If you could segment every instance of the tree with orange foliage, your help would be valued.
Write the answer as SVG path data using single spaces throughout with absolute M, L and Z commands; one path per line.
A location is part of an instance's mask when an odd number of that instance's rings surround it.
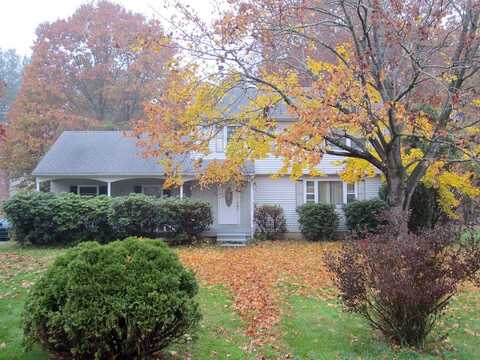
M 165 74 L 167 64 L 173 56 L 173 49 L 165 45 L 160 52 L 139 48 L 140 41 L 150 38 L 165 39 L 162 27 L 157 20 L 148 20 L 142 15 L 130 12 L 118 5 L 107 1 L 99 1 L 81 6 L 70 18 L 40 25 L 37 31 L 37 39 L 34 45 L 31 63 L 26 66 L 21 90 L 8 115 L 8 125 L 2 166 L 13 176 L 28 175 L 38 160 L 63 130 L 98 129 L 123 129 L 129 127 L 129 121 L 143 116 L 143 103 L 153 98 Z
M 419 182 L 439 189 L 443 207 L 453 215 L 454 208 L 459 205 L 458 192 L 474 197 L 480 195 L 480 191 L 472 181 L 477 175 L 466 166 L 480 160 L 478 109 L 480 105 L 478 74 L 480 67 L 480 3 L 475 0 L 450 1 L 396 0 L 341 0 L 327 1 L 245 0 L 229 3 L 213 26 L 208 26 L 186 6 L 176 2 L 176 9 L 183 17 L 176 17 L 175 43 L 180 44 L 189 57 L 197 60 L 196 65 L 176 66 L 167 79 L 167 86 L 156 103 L 147 105 L 145 120 L 138 123 L 135 133 L 146 137 L 140 144 L 148 155 L 160 157 L 172 178 L 180 181 L 171 153 L 208 152 L 208 142 L 222 126 L 233 125 L 237 128 L 228 145 L 226 160 L 220 164 L 212 162 L 200 176 L 204 182 L 227 181 L 237 177 L 245 160 L 259 159 L 271 153 L 284 159 L 284 168 L 279 172 L 297 178 L 304 174 L 319 175 L 315 169 L 324 154 L 346 156 L 343 180 L 351 183 L 381 171 L 388 186 L 387 201 L 402 229 L 407 230 L 407 214 L 412 195 Z M 256 93 L 233 114 L 221 106 L 233 89 L 253 87 Z M 288 129 L 278 133 L 274 113 L 277 108 L 282 106 L 295 121 Z

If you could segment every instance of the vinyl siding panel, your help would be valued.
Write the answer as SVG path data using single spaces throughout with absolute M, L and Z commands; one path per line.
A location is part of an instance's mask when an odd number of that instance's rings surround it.
M 382 184 L 381 179 L 378 175 L 378 177 L 365 179 L 366 199 L 371 199 L 378 198 L 379 196 L 379 191 Z
M 269 156 L 269 157 L 255 161 L 255 173 L 264 175 L 269 174 L 274 174 L 279 171 L 283 164 L 281 159 L 273 156 Z M 322 159 L 320 163 L 316 168 L 320 171 L 325 174 L 336 174 L 343 169 L 343 165 L 337 163 L 345 158 L 344 157 L 325 154 Z
M 257 176 L 255 179 L 255 190 L 254 201 L 256 205 L 272 204 L 281 206 L 283 208 L 287 224 L 287 232 L 299 232 L 298 221 L 298 216 L 296 212 L 297 203 L 296 188 L 295 181 L 290 180 L 288 177 L 284 177 L 277 179 L 272 179 L 267 176 Z

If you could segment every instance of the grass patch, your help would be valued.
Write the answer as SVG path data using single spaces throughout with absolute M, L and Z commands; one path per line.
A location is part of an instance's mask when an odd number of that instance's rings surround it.
M 294 265 L 302 261 L 307 251 L 318 250 L 311 245 L 299 243 L 288 243 L 274 244 L 230 250 L 214 248 L 188 248 L 182 255 L 193 253 L 189 260 L 201 259 L 205 264 L 199 262 L 196 269 L 203 280 L 198 297 L 203 316 L 199 330 L 193 339 L 168 347 L 161 360 L 193 359 L 197 360 L 222 359 L 242 360 L 267 359 L 300 359 L 304 360 L 343 359 L 396 359 L 400 360 L 455 359 L 462 360 L 478 358 L 478 349 L 480 345 L 480 290 L 470 287 L 461 293 L 454 301 L 446 317 L 439 324 L 438 334 L 448 332 L 448 340 L 441 342 L 431 342 L 423 354 L 407 349 L 393 349 L 369 329 L 359 317 L 343 312 L 328 290 L 328 282 L 323 286 L 321 280 L 313 277 L 318 268 L 313 260 L 304 261 L 313 267 L 306 281 L 288 282 L 290 278 L 297 279 Z M 46 353 L 37 348 L 25 354 L 22 344 L 21 312 L 28 290 L 53 259 L 66 250 L 58 248 L 21 247 L 9 242 L 0 246 L 0 359 L 24 360 L 31 359 L 40 360 L 49 358 Z M 228 269 L 231 275 L 240 276 L 241 272 L 232 270 L 250 261 L 254 264 L 265 263 L 271 273 L 275 269 L 287 269 L 291 277 L 282 277 L 279 292 L 280 302 L 285 305 L 279 323 L 275 325 L 272 331 L 276 336 L 271 343 L 260 346 L 252 346 L 252 339 L 244 334 L 249 325 L 235 309 L 235 295 L 226 285 L 221 285 L 227 275 L 218 276 L 217 267 L 212 268 L 215 259 L 223 266 L 227 266 L 228 258 L 232 267 Z M 312 292 L 303 291 L 306 285 L 312 283 L 327 296 L 321 299 Z M 245 281 L 256 281 L 251 271 L 253 265 L 244 269 L 244 275 L 249 277 Z M 205 285 L 207 279 L 215 276 L 216 286 Z M 210 255 L 210 261 L 203 256 Z M 303 267 L 297 272 L 303 273 Z M 287 256 L 280 256 L 284 251 Z
M 442 342 L 435 342 L 435 333 L 425 351 L 421 353 L 413 350 L 402 348 L 393 348 L 387 344 L 380 338 L 380 334 L 374 334 L 361 318 L 355 315 L 342 312 L 340 305 L 333 301 L 297 296 L 290 296 L 288 300 L 289 308 L 289 314 L 282 321 L 285 333 L 284 339 L 294 359 L 313 359 L 396 359 L 400 360 L 421 359 L 453 359 L 464 360 L 477 358 L 480 341 L 480 320 L 478 313 L 480 294 L 477 290 L 460 295 L 454 302 L 444 322 L 440 322 L 439 333 L 449 332 L 449 340 Z

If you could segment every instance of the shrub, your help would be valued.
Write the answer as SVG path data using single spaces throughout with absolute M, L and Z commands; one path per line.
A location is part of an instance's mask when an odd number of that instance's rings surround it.
M 200 318 L 198 305 L 193 299 L 198 290 L 194 275 L 182 266 L 177 257 L 160 241 L 130 238 L 104 245 L 92 242 L 86 242 L 70 250 L 55 261 L 33 287 L 27 299 L 23 314 L 25 342 L 29 348 L 35 343 L 39 343 L 52 355 L 59 358 L 88 359 L 121 359 L 148 358 L 194 328 Z
M 439 204 L 440 197 L 437 189 L 427 187 L 421 183 L 419 183 L 412 196 L 409 209 L 410 213 L 408 226 L 410 231 L 418 232 L 424 228 L 432 228 L 439 224 L 445 223 L 449 216 L 443 211 Z M 385 201 L 388 190 L 388 186 L 384 183 L 379 192 L 380 198 Z
M 85 214 L 76 214 L 82 216 L 82 222 L 84 225 L 85 232 L 82 240 L 96 240 L 102 243 L 106 243 L 115 238 L 114 230 L 109 220 L 113 198 L 103 195 L 102 196 L 88 197 L 82 197 L 86 208 Z
M 379 199 L 373 199 L 369 200 L 355 201 L 346 205 L 345 212 L 348 228 L 353 231 L 358 235 L 363 236 L 367 232 L 374 232 L 380 226 L 385 224 L 383 214 L 387 207 L 385 202 Z
M 256 236 L 262 239 L 274 240 L 277 239 L 282 238 L 286 231 L 287 231 L 286 222 L 284 215 L 283 208 L 277 205 L 266 205 L 256 206 L 254 212 L 254 219 L 256 226 L 256 230 L 255 232 Z
M 158 200 L 158 213 L 161 214 L 161 222 L 166 225 L 166 235 L 170 242 L 175 243 L 191 243 L 194 239 L 198 239 L 199 235 L 208 229 L 213 222 L 213 218 L 210 205 L 207 202 L 188 198 L 176 198 L 175 197 Z
M 54 194 L 38 192 L 18 192 L 12 197 L 4 202 L 3 208 L 6 216 L 12 226 L 10 230 L 10 235 L 13 239 L 22 244 L 29 242 L 33 244 L 46 244 L 54 241 L 52 235 L 55 229 L 55 225 L 52 220 L 51 211 L 55 198 Z
M 299 222 L 302 235 L 308 240 L 314 241 L 331 239 L 333 238 L 339 222 L 338 216 L 333 206 L 319 203 L 306 203 L 298 208 L 297 211 L 299 215 Z
M 473 279 L 480 269 L 480 243 L 479 234 L 472 231 L 463 232 L 458 226 L 450 225 L 401 236 L 393 226 L 385 226 L 381 232 L 367 234 L 365 239 L 345 242 L 339 252 L 326 254 L 326 263 L 340 292 L 341 300 L 348 311 L 359 314 L 365 318 L 371 327 L 382 332 L 387 338 L 396 343 L 421 348 L 435 324 L 436 320 L 443 314 L 450 301 L 464 280 Z M 459 242 L 459 233 L 465 234 Z
M 132 236 L 153 237 L 166 236 L 173 242 L 190 242 L 199 236 L 201 232 L 207 230 L 213 221 L 210 205 L 206 202 L 186 198 L 182 199 L 177 198 L 159 199 L 141 194 L 133 194 L 128 196 L 111 198 L 106 196 L 86 197 L 69 193 L 58 195 L 39 192 L 20 192 L 7 201 L 4 206 L 5 212 L 12 225 L 12 237 L 21 243 L 28 242 L 35 244 L 70 244 L 90 240 L 96 240 L 102 243 L 106 243 L 114 239 Z
M 58 195 L 40 192 L 19 192 L 4 203 L 4 210 L 12 226 L 11 234 L 13 238 L 20 243 L 28 242 L 39 245 L 52 244 L 69 244 L 94 239 L 105 241 L 112 238 L 112 229 L 108 221 L 108 214 L 110 210 L 110 203 L 111 199 L 105 196 L 93 197 L 82 197 L 78 195 L 69 193 Z
M 154 197 L 148 196 L 141 194 L 132 194 L 128 196 L 113 198 L 109 215 L 109 221 L 115 232 L 118 238 L 131 236 L 150 237 L 156 237 L 166 220 L 162 215 L 158 208 L 157 201 Z

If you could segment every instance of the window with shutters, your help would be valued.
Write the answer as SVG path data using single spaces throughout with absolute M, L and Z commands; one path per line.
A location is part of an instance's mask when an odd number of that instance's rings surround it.
M 343 182 L 339 181 L 310 180 L 309 180 L 306 180 L 304 189 L 305 193 L 305 202 L 315 202 L 327 204 L 338 205 L 342 205 L 344 202 L 344 186 Z

